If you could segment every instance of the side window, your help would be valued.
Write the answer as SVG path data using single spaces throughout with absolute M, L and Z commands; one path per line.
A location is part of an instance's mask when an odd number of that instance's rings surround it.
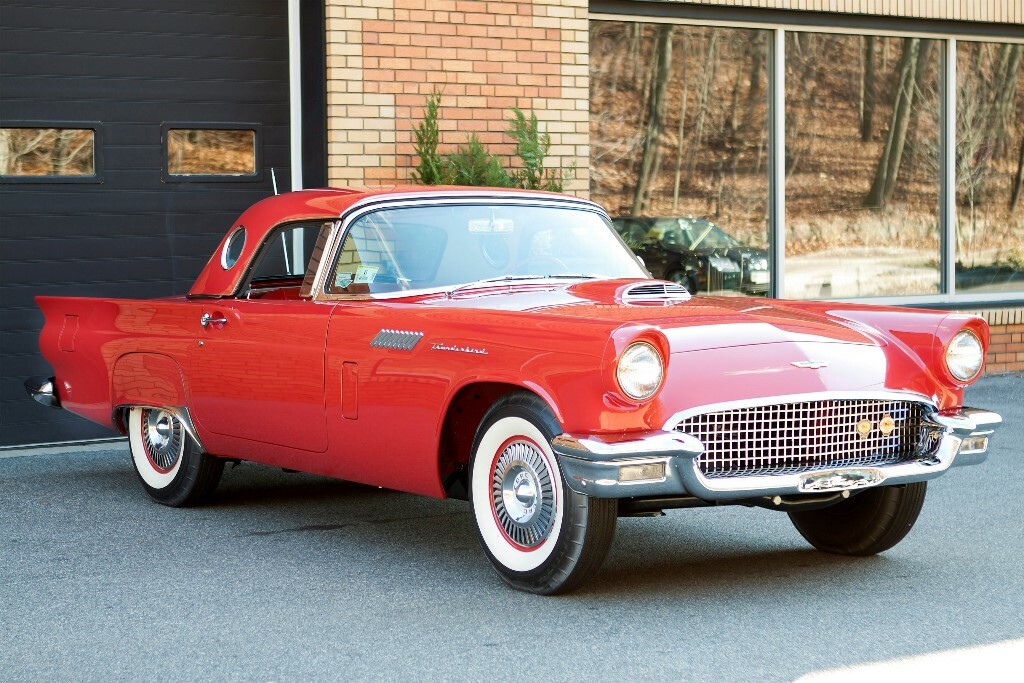
M 344 294 L 387 293 L 429 286 L 433 283 L 444 254 L 447 236 L 444 230 L 426 223 L 401 221 L 402 211 L 382 211 L 365 216 L 353 223 L 338 254 L 325 286 L 325 291 L 330 294 Z
M 396 290 L 402 276 L 395 259 L 396 242 L 394 229 L 376 216 L 371 215 L 358 220 L 351 227 L 341 248 L 326 287 L 327 293 L 373 293 Z
M 288 292 L 277 292 L 279 298 L 299 298 L 299 288 L 305 279 L 311 263 L 319 254 L 318 249 L 320 232 L 329 228 L 331 224 L 311 223 L 300 223 L 285 226 L 273 231 L 266 239 L 261 247 L 249 276 L 249 286 L 243 295 L 252 298 L 262 298 L 269 295 L 269 290 L 288 288 Z M 316 268 L 316 262 L 311 267 Z

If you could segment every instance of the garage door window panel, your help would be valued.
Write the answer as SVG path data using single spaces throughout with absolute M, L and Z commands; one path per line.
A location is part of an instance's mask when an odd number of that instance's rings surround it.
M 262 177 L 261 166 L 261 132 L 257 124 L 175 124 L 163 124 L 162 134 L 164 157 L 164 181 L 171 182 L 259 181 Z
M 30 182 L 98 182 L 102 181 L 100 158 L 98 152 L 100 123 L 2 122 L 0 126 L 0 181 L 7 183 Z

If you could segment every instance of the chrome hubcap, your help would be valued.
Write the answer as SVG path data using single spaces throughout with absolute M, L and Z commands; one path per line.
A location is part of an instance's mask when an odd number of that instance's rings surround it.
M 179 421 L 171 414 L 165 411 L 153 409 L 145 409 L 143 413 L 142 427 L 143 433 L 143 440 L 147 455 L 156 468 L 165 471 L 172 469 L 181 454 L 183 439 L 183 430 Z
M 541 544 L 550 534 L 554 517 L 555 498 L 550 473 L 543 455 L 531 442 L 513 442 L 504 449 L 496 460 L 492 485 L 492 500 L 498 521 L 507 536 L 518 545 L 531 548 Z

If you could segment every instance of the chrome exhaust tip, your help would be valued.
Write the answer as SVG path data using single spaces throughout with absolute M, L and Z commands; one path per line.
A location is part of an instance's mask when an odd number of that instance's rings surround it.
M 24 385 L 29 394 L 34 400 L 43 405 L 54 408 L 60 408 L 60 401 L 55 389 L 55 378 L 37 377 L 29 377 L 24 383 Z

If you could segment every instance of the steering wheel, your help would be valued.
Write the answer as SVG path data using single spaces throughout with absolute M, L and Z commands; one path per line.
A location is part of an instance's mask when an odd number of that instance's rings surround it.
M 517 275 L 544 274 L 542 273 L 531 273 L 525 268 L 528 264 L 535 263 L 548 263 L 557 266 L 558 270 L 563 273 L 569 271 L 568 265 L 560 259 L 551 255 L 534 255 L 521 260 L 510 269 L 510 274 Z

